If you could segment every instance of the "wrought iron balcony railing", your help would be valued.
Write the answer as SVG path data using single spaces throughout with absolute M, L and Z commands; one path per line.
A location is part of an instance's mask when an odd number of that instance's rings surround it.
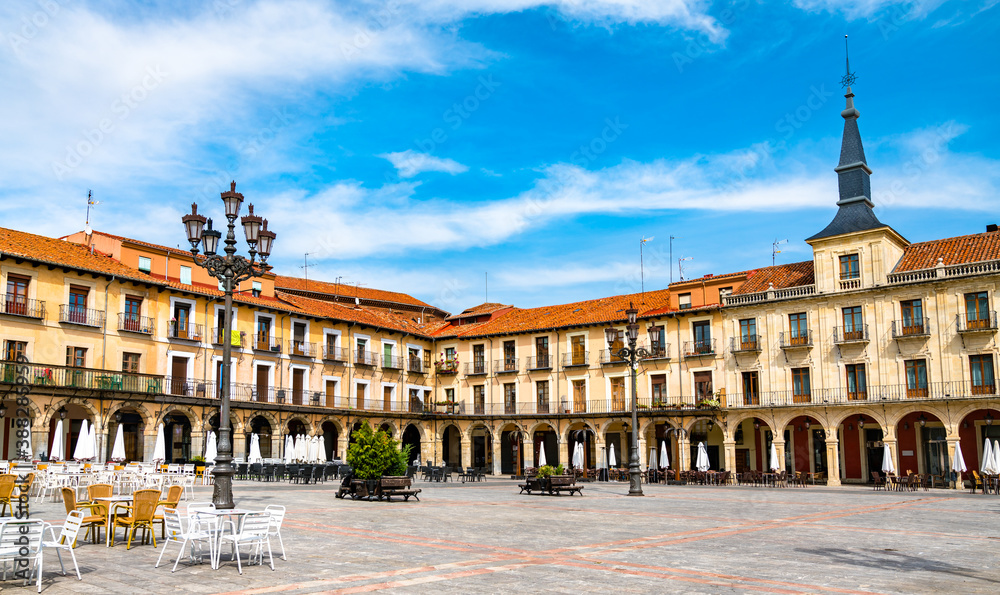
M 258 334 L 254 339 L 254 343 L 253 348 L 258 351 L 262 352 L 281 353 L 282 349 L 282 342 L 275 337 L 270 335 Z
M 752 353 L 762 351 L 762 346 L 761 337 L 758 335 L 749 335 L 745 337 L 731 337 L 730 346 L 730 351 L 734 353 Z
M 545 355 L 531 356 L 527 358 L 526 369 L 530 371 L 539 370 L 551 370 L 554 359 L 551 355 Z
M 322 357 L 324 361 L 337 362 L 347 362 L 347 354 L 345 350 L 339 347 L 324 344 Z
M 709 356 L 716 355 L 715 339 L 703 339 L 705 340 L 685 341 L 683 351 L 685 358 Z
M 628 363 L 628 360 L 621 357 L 614 350 L 602 349 L 599 355 L 601 365 L 624 365 Z
M 231 331 L 228 341 L 232 347 L 242 348 L 246 342 L 246 333 L 241 331 Z M 220 329 L 216 329 L 215 333 L 213 333 L 212 340 L 213 345 L 218 346 L 223 346 L 226 341 L 224 330 Z
M 495 360 L 494 365 L 494 373 L 498 375 L 505 374 L 515 374 L 519 373 L 519 360 L 516 358 L 505 358 L 501 359 Z
M 584 367 L 589 366 L 589 351 L 577 351 L 575 352 L 562 354 L 562 365 L 564 368 L 571 367 Z
M 892 321 L 892 337 L 895 339 L 908 338 L 919 338 L 929 336 L 929 318 L 917 318 L 910 320 L 896 320 Z
M 388 370 L 402 370 L 404 366 L 403 367 L 404 358 L 400 356 L 390 355 L 388 356 L 383 353 L 382 360 L 382 368 Z
M 140 316 L 124 313 L 118 313 L 118 330 L 122 331 L 149 335 L 153 335 L 155 331 L 155 321 L 153 318 Z
M 786 350 L 792 349 L 811 348 L 813 345 L 813 338 L 811 329 L 795 333 L 783 331 L 779 333 L 779 347 Z
M 99 328 L 104 326 L 105 317 L 103 311 L 99 310 L 84 308 L 66 304 L 61 304 L 59 310 L 59 322 Z
M 194 324 L 189 322 L 183 323 L 173 321 L 169 323 L 168 332 L 168 337 L 172 339 L 194 341 L 200 341 L 204 334 L 204 326 L 200 324 Z
M 868 324 L 856 325 L 850 327 L 833 327 L 833 342 L 836 344 L 865 343 L 869 341 Z
M 962 314 L 957 314 L 957 328 L 959 333 L 991 333 L 997 331 L 997 315 L 995 311 L 990 311 L 972 315 Z
M 29 299 L 19 295 L 7 294 L 0 294 L 0 304 L 2 304 L 2 313 L 12 315 L 30 318 L 43 319 L 45 316 L 45 302 L 41 300 Z
M 293 340 L 288 342 L 288 352 L 290 355 L 302 357 L 307 357 L 311 358 L 316 356 L 317 350 L 317 346 L 314 342 L 298 341 Z
M 378 355 L 373 352 L 360 349 L 353 350 L 354 362 L 355 365 L 373 367 L 378 365 Z
M 489 371 L 488 363 L 484 360 L 474 360 L 470 362 L 465 363 L 465 374 L 468 376 L 474 376 L 487 375 Z

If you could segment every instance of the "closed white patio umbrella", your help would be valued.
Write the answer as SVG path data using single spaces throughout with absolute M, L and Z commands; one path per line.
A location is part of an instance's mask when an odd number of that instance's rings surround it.
M 951 464 L 951 470 L 958 472 L 966 472 L 967 468 L 964 460 L 964 456 L 961 449 L 961 442 L 956 443 L 954 455 Z
M 895 469 L 890 447 L 886 444 L 884 444 L 883 460 L 882 465 L 882 471 L 888 473 L 895 473 Z
M 98 455 L 98 451 L 96 433 L 96 424 L 91 424 L 89 431 L 89 440 L 88 438 L 89 446 L 89 458 L 93 459 L 97 459 Z
M 252 434 L 251 438 L 250 453 L 248 459 L 248 463 L 259 463 L 263 461 L 260 449 L 260 438 L 258 434 Z
M 79 461 L 85 460 L 91 458 L 93 455 L 88 454 L 90 449 L 90 438 L 89 425 L 86 419 L 83 419 L 81 424 L 81 428 L 73 454 L 73 459 Z
M 218 453 L 217 448 L 217 437 L 214 431 L 209 431 L 206 441 L 206 447 L 204 457 L 207 463 L 214 464 Z
M 285 464 L 294 462 L 295 452 L 295 446 L 293 437 L 289 433 L 286 437 L 283 460 L 284 459 Z
M 981 463 L 980 471 L 985 474 L 992 474 L 993 465 L 992 444 L 989 438 L 986 438 L 984 444 Z
M 994 464 L 993 475 L 1000 474 L 1000 438 L 994 442 L 993 449 L 993 462 Z
M 700 442 L 698 448 L 696 467 L 697 470 L 704 472 L 710 469 L 710 465 L 706 446 L 704 442 Z
M 540 467 L 544 466 L 547 464 L 545 452 L 544 443 L 539 444 L 539 452 L 537 466 Z
M 111 460 L 115 462 L 120 462 L 125 461 L 126 456 L 123 439 L 123 428 L 120 423 L 117 427 L 116 434 L 111 455 Z
M 309 462 L 319 462 L 319 440 L 318 436 L 314 435 L 309 441 L 309 449 L 308 458 Z
M 670 461 L 667 452 L 666 440 L 661 442 L 660 457 L 660 466 L 663 468 L 670 468 Z
M 52 442 L 49 458 L 50 461 L 59 461 L 63 459 L 63 452 L 65 449 L 63 445 L 63 419 L 58 420 Z
M 657 452 L 655 446 L 650 448 L 648 467 L 652 469 L 657 469 Z
M 616 458 L 615 452 L 614 443 L 611 443 L 609 447 L 609 466 L 612 468 L 617 467 L 618 464 Z
M 165 459 L 165 445 L 164 426 L 162 423 L 158 426 L 156 439 L 152 455 L 152 462 L 157 463 L 162 463 Z
M 770 449 L 770 459 L 769 468 L 772 472 L 776 472 L 780 470 L 781 466 L 776 447 L 772 441 Z
M 298 461 L 306 462 L 309 457 L 308 437 L 301 433 L 296 440 L 296 451 Z

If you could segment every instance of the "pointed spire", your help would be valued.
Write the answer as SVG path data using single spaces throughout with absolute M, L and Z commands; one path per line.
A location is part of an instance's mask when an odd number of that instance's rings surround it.
M 850 69 L 848 56 L 845 62 L 846 72 L 841 82 L 846 89 L 846 107 L 840 114 L 845 119 L 840 160 L 835 170 L 838 176 L 839 199 L 837 203 L 840 208 L 834 219 L 824 230 L 808 239 L 810 240 L 863 230 L 884 227 L 873 211 L 873 204 L 871 200 L 870 175 L 872 171 L 867 164 L 857 120 L 860 116 L 860 111 L 854 107 L 854 95 L 851 86 L 856 80 L 856 75 Z M 847 43 L 845 35 L 845 53 Z

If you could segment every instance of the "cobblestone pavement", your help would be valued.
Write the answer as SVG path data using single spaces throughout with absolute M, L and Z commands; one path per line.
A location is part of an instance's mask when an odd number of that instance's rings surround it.
M 246 567 L 241 577 L 225 555 L 220 570 L 183 560 L 172 575 L 170 565 L 152 568 L 162 545 L 107 548 L 86 543 L 76 549 L 84 580 L 59 575 L 55 553 L 47 553 L 44 593 L 221 593 L 320 592 L 467 593 L 471 592 L 654 593 L 995 593 L 999 591 L 1000 498 L 945 490 L 907 493 L 879 492 L 859 487 L 764 488 L 645 485 L 646 498 L 626 498 L 627 484 L 586 484 L 583 497 L 520 495 L 514 481 L 493 478 L 484 483 L 416 484 L 423 489 L 422 502 L 354 502 L 335 499 L 336 482 L 313 486 L 236 481 L 236 503 L 243 508 L 261 508 L 268 504 L 285 504 L 288 508 L 283 534 L 288 561 L 276 557 L 273 573 L 267 566 Z M 32 516 L 60 522 L 63 515 L 62 503 L 32 504 Z M 211 487 L 197 487 L 195 500 L 211 500 Z M 19 588 L 19 582 L 6 581 L 2 588 Z

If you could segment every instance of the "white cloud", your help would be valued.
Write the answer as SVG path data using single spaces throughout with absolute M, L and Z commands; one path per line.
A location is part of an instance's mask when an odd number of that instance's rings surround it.
M 799 8 L 809 11 L 825 11 L 833 13 L 840 13 L 850 19 L 861 18 L 868 18 L 884 10 L 890 9 L 899 12 L 898 17 L 903 20 L 910 20 L 923 18 L 944 3 L 945 0 L 795 0 L 794 4 Z
M 377 155 L 390 161 L 402 178 L 410 178 L 422 172 L 445 172 L 453 175 L 468 171 L 468 167 L 449 158 L 442 158 L 412 150 Z

